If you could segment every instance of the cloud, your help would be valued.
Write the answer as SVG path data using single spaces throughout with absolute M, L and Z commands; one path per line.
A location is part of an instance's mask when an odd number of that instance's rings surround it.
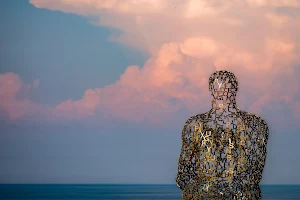
M 90 18 L 93 17 L 91 23 L 95 25 L 111 27 L 120 30 L 123 34 L 116 36 L 112 35 L 110 40 L 135 47 L 148 52 L 154 54 L 160 49 L 163 44 L 171 42 L 180 43 L 189 38 L 200 37 L 211 37 L 218 42 L 223 43 L 228 46 L 239 45 L 241 49 L 254 48 L 260 48 L 265 37 L 280 37 L 291 37 L 291 28 L 296 36 L 298 32 L 299 26 L 299 21 L 289 17 L 289 13 L 285 13 L 272 9 L 275 6 L 296 6 L 298 1 L 273 1 L 255 0 L 249 1 L 204 0 L 200 1 L 196 0 L 188 0 L 184 1 L 178 0 L 145 0 L 141 1 L 131 0 L 96 1 L 88 0 L 31 0 L 30 2 L 36 7 L 76 14 Z M 281 26 L 280 32 L 273 32 L 277 31 L 276 27 Z M 300 14 L 294 14 L 293 17 L 298 16 Z
M 270 21 L 271 24 L 275 27 L 281 28 L 283 26 L 289 21 L 292 20 L 287 16 L 274 13 L 266 13 L 265 15 L 266 19 Z
M 238 96 L 240 107 L 260 115 L 269 106 L 281 107 L 299 119 L 299 66 L 299 19 L 300 12 L 290 12 L 285 8 L 298 9 L 299 1 L 280 0 L 276 1 L 254 0 L 237 1 L 213 0 L 196 1 L 192 0 L 183 1 L 179 0 L 144 0 L 140 1 L 132 0 L 109 0 L 105 1 L 87 0 L 30 0 L 35 7 L 77 14 L 91 19 L 91 24 L 115 28 L 123 33 L 119 36 L 111 36 L 110 40 L 135 47 L 149 53 L 150 57 L 143 66 L 128 66 L 126 70 L 115 83 L 102 88 L 87 89 L 81 98 L 77 100 L 68 99 L 52 108 L 39 108 L 40 113 L 47 109 L 47 117 L 52 119 L 79 120 L 94 117 L 107 118 L 114 117 L 138 122 L 147 121 L 158 123 L 171 118 L 177 114 L 185 111 L 192 113 L 209 108 L 210 105 L 204 106 L 201 102 L 209 102 L 211 98 L 208 89 L 208 77 L 216 70 L 226 69 L 235 73 L 239 80 L 240 88 Z M 16 119 L 28 115 L 28 110 L 19 113 L 16 109 L 9 108 L 8 103 L 1 103 L 2 108 Z M 17 105 L 22 105 L 26 102 L 33 107 L 38 106 L 27 98 L 21 102 L 14 100 Z M 17 85 L 23 85 L 17 75 L 9 75 Z M 32 88 L 38 88 L 39 82 L 35 81 Z M 19 89 L 11 87 L 12 94 Z M 10 99 L 14 99 L 17 95 L 11 95 Z M 279 13 L 278 7 L 284 8 Z
M 33 84 L 31 85 L 35 88 L 37 88 L 39 85 L 39 80 L 35 80 Z
M 202 88 L 208 88 L 208 81 L 206 78 L 212 71 L 211 66 L 203 63 L 196 59 L 182 53 L 178 45 L 170 43 L 163 45 L 159 52 L 148 60 L 142 69 L 137 66 L 129 66 L 117 82 L 104 88 L 88 89 L 80 100 L 70 100 L 63 102 L 55 107 L 55 111 L 72 118 L 84 117 L 101 115 L 106 117 L 111 116 L 130 120 L 140 122 L 147 120 L 153 123 L 159 123 L 170 118 L 175 114 L 183 109 L 193 109 L 199 98 L 207 98 L 201 92 Z M 186 71 L 187 67 L 190 71 Z
M 15 121 L 24 118 L 29 115 L 33 113 L 37 113 L 38 106 L 33 103 L 29 98 L 32 88 L 37 88 L 39 81 L 37 80 L 32 84 L 24 84 L 18 75 L 10 72 L 11 73 L 0 74 L 0 110 L 6 114 L 6 117 L 12 121 Z
M 257 55 L 238 51 L 219 44 L 211 38 L 190 38 L 180 44 L 174 43 L 164 44 L 159 51 L 148 60 L 142 68 L 135 66 L 128 66 L 126 70 L 115 83 L 102 88 L 88 89 L 79 100 L 67 100 L 50 109 L 44 108 L 39 111 L 47 111 L 47 117 L 53 120 L 63 121 L 76 120 L 83 120 L 92 118 L 103 119 L 116 118 L 143 123 L 147 121 L 153 124 L 165 122 L 184 111 L 191 113 L 202 110 L 211 105 L 205 105 L 200 102 L 210 102 L 211 97 L 208 91 L 208 77 L 216 70 L 226 68 L 235 73 L 238 78 L 241 90 L 239 95 L 243 97 L 239 101 L 239 107 L 247 107 L 247 110 L 261 115 L 263 109 L 272 105 L 277 108 L 279 106 L 292 113 L 298 120 L 299 103 L 296 96 L 299 89 L 299 81 L 294 73 L 296 68 L 283 69 L 285 65 L 281 66 L 271 62 L 274 57 L 282 57 L 280 64 L 284 63 L 288 65 L 292 58 L 295 50 L 294 46 L 290 43 L 274 39 L 266 39 L 264 51 Z M 19 106 L 20 102 L 15 100 L 19 86 L 23 84 L 17 75 L 10 73 L 5 80 L 16 83 L 14 87 L 9 87 L 9 99 Z M 36 105 L 26 98 L 26 102 L 30 105 Z M 274 113 L 274 120 L 282 119 Z M 261 60 L 262 65 L 255 64 Z M 25 112 L 22 117 L 30 114 Z M 37 86 L 37 80 L 32 84 Z M 295 105 L 295 110 L 290 108 Z M 268 62 L 263 62 L 264 58 Z M 14 113 L 8 109 L 9 113 Z M 209 62 L 215 60 L 215 63 Z
M 217 2 L 218 1 L 207 1 L 189 0 L 191 1 L 187 1 L 187 8 L 184 16 L 187 18 L 196 18 L 204 16 L 215 16 L 227 10 L 227 9 L 229 5 L 223 1 L 219 1 L 219 5 Z
M 248 3 L 252 6 L 262 6 L 279 7 L 300 7 L 300 1 L 298 0 L 247 0 Z

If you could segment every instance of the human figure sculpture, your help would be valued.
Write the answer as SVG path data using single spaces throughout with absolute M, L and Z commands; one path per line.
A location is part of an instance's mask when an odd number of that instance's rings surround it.
M 190 117 L 184 125 L 182 132 L 182 146 L 178 164 L 178 172 L 176 178 L 177 185 L 182 191 L 182 200 L 199 199 L 235 199 L 250 200 L 261 199 L 261 190 L 259 184 L 261 180 L 266 158 L 266 152 L 269 130 L 266 121 L 257 115 L 248 112 L 242 111 L 237 107 L 235 98 L 238 90 L 238 82 L 235 76 L 232 72 L 221 70 L 213 73 L 209 79 L 209 89 L 213 97 L 212 104 L 212 108 L 208 112 Z

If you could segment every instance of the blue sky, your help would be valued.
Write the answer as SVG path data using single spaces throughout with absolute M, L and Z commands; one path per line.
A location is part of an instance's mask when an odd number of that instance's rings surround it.
M 223 22 L 217 21 L 215 14 L 224 11 L 219 7 L 212 7 L 203 13 L 208 16 L 198 16 L 196 10 L 190 9 L 183 16 L 179 15 L 186 7 L 182 6 L 180 12 L 173 12 L 174 6 L 166 0 L 164 5 L 143 5 L 134 9 L 107 4 L 105 8 L 98 5 L 93 5 L 60 3 L 56 1 L 18 1 L 2 0 L 0 4 L 0 82 L 0 115 L 0 183 L 141 183 L 174 184 L 181 145 L 181 131 L 186 119 L 192 115 L 208 111 L 211 99 L 207 85 L 209 75 L 216 70 L 227 69 L 234 72 L 239 79 L 240 90 L 237 102 L 241 109 L 256 113 L 268 122 L 270 131 L 267 159 L 261 184 L 299 184 L 300 175 L 296 172 L 300 165 L 299 153 L 300 85 L 298 24 L 295 11 L 300 8 L 292 5 L 279 5 L 275 8 L 256 8 L 238 19 L 234 7 L 221 15 L 231 17 Z M 273 23 L 271 28 L 257 21 L 255 17 L 257 13 Z M 244 24 L 248 23 L 263 31 L 250 34 L 243 34 L 249 30 Z M 204 31 L 197 28 L 204 26 L 211 21 L 211 27 Z M 166 9 L 162 16 L 154 9 Z M 199 18 L 198 25 L 191 17 Z M 232 30 L 239 34 L 232 37 Z M 219 28 L 224 30 L 223 34 L 219 34 Z M 259 42 L 265 40 L 265 46 Z M 285 25 L 289 34 L 284 31 Z M 132 1 L 126 1 L 130 6 Z
M 102 87 L 118 79 L 129 64 L 136 64 L 141 65 L 146 60 L 146 56 L 133 49 L 123 47 L 117 44 L 108 41 L 108 37 L 111 32 L 119 33 L 111 29 L 93 26 L 86 19 L 79 16 L 37 9 L 27 1 L 22 1 L 18 2 L 5 0 L 1 2 L 1 39 L 1 73 L 12 72 L 19 74 L 26 83 L 37 78 L 43 80 L 40 90 L 32 97 L 44 103 L 54 105 L 68 98 L 80 98 L 85 90 L 88 88 Z M 63 91 L 58 88 L 64 88 Z

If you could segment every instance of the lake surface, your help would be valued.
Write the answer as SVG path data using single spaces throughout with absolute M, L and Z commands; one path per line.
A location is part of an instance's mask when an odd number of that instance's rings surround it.
M 31 199 L 40 200 L 92 200 L 96 199 L 103 200 L 148 200 L 152 199 L 159 200 L 180 200 L 182 192 L 176 185 L 143 185 L 136 184 L 132 185 L 114 184 L 0 184 L 0 200 L 6 200 L 10 199 L 19 200 L 27 200 Z M 281 200 L 294 199 L 300 200 L 300 185 L 261 185 L 262 197 L 263 200 Z

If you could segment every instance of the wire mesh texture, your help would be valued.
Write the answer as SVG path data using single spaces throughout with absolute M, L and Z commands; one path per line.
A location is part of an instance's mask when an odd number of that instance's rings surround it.
M 209 79 L 209 89 L 213 97 L 212 104 L 212 108 L 208 112 L 190 117 L 185 123 L 182 132 L 182 145 L 178 163 L 178 170 L 176 180 L 177 185 L 182 191 L 182 200 L 199 199 L 235 199 L 250 200 L 261 199 L 261 190 L 259 184 L 261 180 L 267 154 L 266 150 L 269 132 L 268 126 L 265 120 L 254 114 L 240 110 L 237 106 L 235 100 L 238 89 L 238 82 L 236 76 L 231 72 L 224 70 L 213 72 Z

